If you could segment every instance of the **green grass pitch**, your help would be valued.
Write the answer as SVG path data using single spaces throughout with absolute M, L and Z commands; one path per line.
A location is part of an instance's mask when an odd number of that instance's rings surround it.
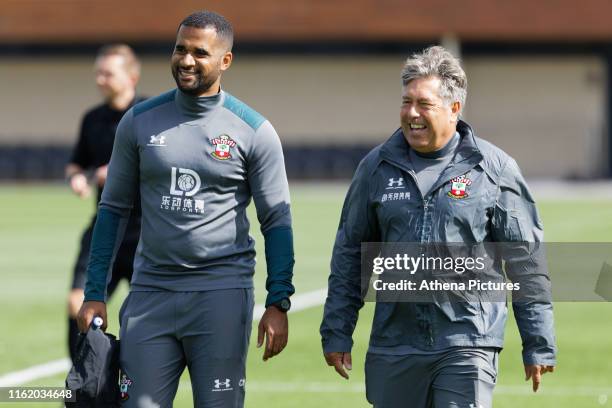
M 2 185 L 0 189 L 0 271 L 2 278 L 0 289 L 0 375 L 65 357 L 66 308 L 65 301 L 79 237 L 93 210 L 93 202 L 79 200 L 70 194 L 67 187 L 52 185 Z M 560 351 L 557 371 L 544 377 L 542 389 L 534 396 L 524 378 L 520 354 L 520 339 L 513 320 L 509 319 L 506 334 L 506 346 L 501 355 L 495 407 L 591 407 L 612 406 L 612 305 L 601 303 L 559 303 L 555 305 L 558 344 Z M 367 407 L 364 391 L 363 364 L 372 316 L 372 305 L 365 305 L 355 336 L 354 367 L 349 381 L 342 380 L 322 360 L 318 329 L 322 313 L 321 306 L 290 314 L 290 340 L 287 349 L 280 355 L 265 363 L 261 361 L 262 351 L 255 347 L 253 331 L 248 363 L 246 407 Z M 331 250 L 346 185 L 292 184 L 292 193 L 296 254 L 295 285 L 300 293 L 325 287 Z M 612 202 L 586 198 L 579 201 L 541 201 L 539 207 L 544 221 L 547 240 L 579 242 L 612 241 Z M 192 406 L 190 380 L 185 372 L 175 402 L 176 407 Z M 109 304 L 110 332 L 117 333 L 117 312 L 127 289 L 124 285 Z M 264 263 L 260 261 L 256 275 L 257 303 L 263 302 Z M 63 384 L 64 374 L 38 380 L 26 385 L 59 386 Z M 251 216 L 253 234 L 258 242 L 258 253 L 263 254 L 256 218 Z M 26 404 L 33 407 L 49 407 L 55 404 Z M 25 404 L 13 404 L 22 408 Z

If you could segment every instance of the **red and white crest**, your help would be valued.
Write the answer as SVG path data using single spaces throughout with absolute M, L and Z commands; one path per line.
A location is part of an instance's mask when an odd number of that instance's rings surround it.
M 227 135 L 223 134 L 218 137 L 210 141 L 215 148 L 211 155 L 217 159 L 222 160 L 226 160 L 231 159 L 231 148 L 236 147 L 236 142 Z
M 451 188 L 447 195 L 452 198 L 459 199 L 467 198 L 468 194 L 467 189 L 472 183 L 471 179 L 469 179 L 467 174 L 460 176 L 456 177 L 450 180 L 451 182 Z
M 120 384 L 120 397 L 122 401 L 127 401 L 129 398 L 129 394 L 128 392 L 130 387 L 132 386 L 133 382 L 124 372 L 121 377 Z

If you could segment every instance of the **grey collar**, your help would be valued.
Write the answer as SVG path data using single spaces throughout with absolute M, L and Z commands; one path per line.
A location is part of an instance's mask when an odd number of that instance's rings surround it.
M 223 104 L 225 98 L 225 94 L 221 89 L 219 93 L 212 96 L 202 97 L 193 96 L 185 93 L 178 89 L 177 89 L 175 98 L 178 109 L 186 116 L 194 118 L 203 118 L 209 116 L 210 113 Z

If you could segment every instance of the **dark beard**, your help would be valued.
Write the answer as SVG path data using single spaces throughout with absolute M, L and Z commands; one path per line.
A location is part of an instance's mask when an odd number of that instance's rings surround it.
M 193 96 L 197 96 L 204 93 L 210 89 L 215 82 L 217 78 L 210 76 L 205 77 L 200 73 L 196 73 L 197 80 L 195 81 L 194 85 L 188 87 L 182 86 L 181 87 L 178 72 L 178 67 L 172 67 L 172 73 L 173 77 L 177 86 L 181 91 L 185 93 Z

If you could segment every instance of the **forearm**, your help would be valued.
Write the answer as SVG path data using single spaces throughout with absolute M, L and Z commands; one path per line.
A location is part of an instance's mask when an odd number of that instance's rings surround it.
M 85 301 L 99 301 L 104 302 L 106 299 L 106 293 L 107 279 L 112 269 L 116 253 L 121 243 L 127 221 L 127 217 L 103 207 L 101 207 L 98 213 L 96 223 L 94 227 L 89 260 L 87 270 L 87 280 L 85 286 Z
M 514 282 L 520 285 L 520 290 L 512 294 L 514 316 L 521 334 L 523 349 L 523 360 L 525 365 L 555 365 L 556 352 L 552 298 L 552 289 L 547 267 L 544 244 L 540 243 L 526 243 L 505 243 L 506 275 Z
M 320 329 L 322 344 L 324 352 L 350 352 L 353 344 L 352 337 L 357 323 L 359 311 L 364 304 L 361 291 L 360 250 L 356 248 L 340 248 L 336 245 L 331 264 L 331 272 L 328 283 L 328 295 L 325 303 L 323 320 Z
M 328 295 L 324 309 L 324 315 L 320 330 L 324 352 L 350 352 L 353 344 L 352 337 L 354 331 L 358 320 L 359 311 L 363 305 L 363 301 L 359 294 L 359 285 L 355 285 L 351 282 L 334 279 L 330 279 L 329 284 Z
M 344 202 L 340 223 L 336 236 L 331 263 L 331 271 L 328 283 L 328 294 L 325 305 L 323 319 L 320 329 L 324 353 L 335 352 L 350 352 L 353 344 L 352 337 L 357 323 L 359 311 L 364 303 L 361 264 L 361 246 L 363 242 L 375 242 L 380 239 L 369 204 L 368 169 L 362 160 L 356 172 Z
M 267 270 L 266 288 L 268 292 L 266 300 L 266 307 L 292 295 L 295 291 L 294 287 L 292 283 L 294 261 L 293 238 L 293 234 L 290 226 L 272 228 L 264 233 Z
M 522 339 L 523 351 L 522 350 L 523 361 L 525 365 L 545 365 L 554 366 L 556 363 L 556 353 L 553 308 L 552 303 L 548 302 L 513 302 L 513 309 L 518 328 Z

